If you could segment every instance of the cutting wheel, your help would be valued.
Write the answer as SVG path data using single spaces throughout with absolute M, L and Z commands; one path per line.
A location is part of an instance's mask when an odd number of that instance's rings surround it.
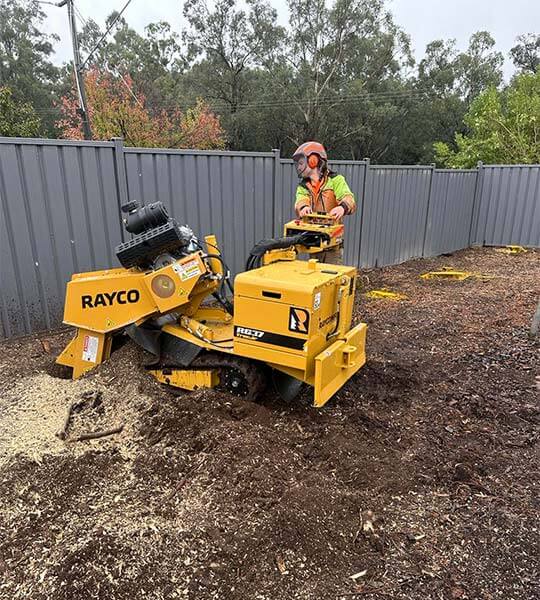
M 288 402 L 294 399 L 300 392 L 304 386 L 304 382 L 278 370 L 272 369 L 272 377 L 273 387 L 283 400 Z
M 266 386 L 265 372 L 262 365 L 250 360 L 215 352 L 206 352 L 201 354 L 191 363 L 190 368 L 195 368 L 214 369 L 218 370 L 220 382 L 217 388 L 237 396 L 243 397 L 247 400 L 256 400 L 264 390 Z

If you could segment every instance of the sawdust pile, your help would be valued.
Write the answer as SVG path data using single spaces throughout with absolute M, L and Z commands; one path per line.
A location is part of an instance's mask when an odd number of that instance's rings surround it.
M 0 364 L 0 598 L 41 600 L 104 599 L 337 599 L 528 599 L 536 597 L 538 584 L 538 448 L 540 411 L 534 377 L 540 373 L 539 343 L 528 336 L 528 328 L 540 294 L 540 256 L 533 252 L 512 256 L 486 249 L 464 251 L 450 257 L 415 261 L 362 274 L 367 290 L 385 287 L 407 295 L 406 301 L 360 299 L 355 310 L 369 324 L 368 345 L 369 362 L 322 411 L 311 408 L 308 392 L 288 405 L 269 392 L 255 404 L 207 390 L 174 398 L 144 373 L 142 352 L 129 344 L 119 349 L 108 363 L 76 382 L 53 377 L 52 358 L 68 340 L 67 334 L 46 335 L 47 345 L 34 338 L 3 343 Z M 492 279 L 449 282 L 419 280 L 418 274 L 448 265 L 496 276 Z M 97 440 L 75 441 L 85 432 L 109 429 L 123 424 L 122 433 Z M 65 442 L 55 436 L 71 402 L 75 403 Z

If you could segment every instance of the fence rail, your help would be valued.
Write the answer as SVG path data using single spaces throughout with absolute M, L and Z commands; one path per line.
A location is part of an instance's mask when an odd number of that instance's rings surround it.
M 297 180 L 292 160 L 282 159 L 277 151 L 264 153 L 126 148 L 118 138 L 109 142 L 83 142 L 19 138 L 0 138 L 0 337 L 7 338 L 54 327 L 61 321 L 65 284 L 72 274 L 116 265 L 114 247 L 126 238 L 121 223 L 120 206 L 131 199 L 147 202 L 162 200 L 175 218 L 190 225 L 199 236 L 215 232 L 233 271 L 239 272 L 252 245 L 262 238 L 280 235 L 284 223 L 292 217 Z M 358 211 L 346 220 L 345 261 L 364 268 L 394 264 L 414 257 L 433 256 L 467 247 L 472 243 L 492 245 L 517 244 L 540 247 L 540 165 L 483 166 L 473 170 L 443 170 L 428 166 L 371 165 L 368 161 L 334 161 L 331 167 L 344 174 L 358 200 Z

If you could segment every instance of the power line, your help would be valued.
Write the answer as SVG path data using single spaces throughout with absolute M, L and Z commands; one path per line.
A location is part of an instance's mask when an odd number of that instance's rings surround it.
M 391 100 L 396 99 L 419 98 L 424 96 L 429 92 L 420 90 L 414 91 L 402 90 L 404 91 L 386 92 L 368 92 L 360 94 L 354 94 L 320 99 L 316 104 L 321 105 L 336 104 L 360 100 Z M 283 100 L 239 103 L 237 109 L 261 108 L 259 107 L 267 108 L 287 106 L 291 106 L 291 100 L 284 98 Z M 147 106 L 149 108 L 164 108 L 189 107 L 193 105 L 180 102 L 176 104 L 155 103 Z M 225 108 L 231 108 L 229 103 L 223 101 L 221 102 L 207 102 L 207 107 L 216 109 Z M 41 110 L 47 110 L 46 108 Z
M 114 20 L 112 21 L 107 29 L 95 46 L 91 51 L 82 64 L 80 68 L 83 68 L 96 50 L 98 49 L 102 42 L 122 15 L 131 2 L 133 0 L 127 0 L 125 4 Z
M 362 94 L 347 95 L 330 98 L 321 99 L 317 102 L 317 106 L 325 106 L 335 104 L 348 103 L 360 100 L 374 100 L 387 101 L 405 99 L 420 99 L 426 95 L 427 91 L 405 91 L 385 92 L 369 92 Z M 237 105 L 238 110 L 247 110 L 255 108 L 272 108 L 291 107 L 291 100 L 287 99 L 270 102 L 261 102 L 241 103 Z M 146 109 L 160 109 L 191 108 L 193 104 L 180 103 L 174 104 L 155 103 L 146 105 Z M 207 105 L 210 110 L 231 110 L 231 105 L 225 102 L 207 102 Z M 56 112 L 55 108 L 45 108 L 36 109 L 36 112 Z M 140 105 L 140 103 L 133 92 L 122 78 L 121 79 Z
M 139 106 L 139 107 L 144 109 L 143 105 L 137 97 L 130 86 L 127 83 L 121 73 L 120 73 L 116 71 L 112 74 L 116 74 L 120 79 L 135 101 Z
M 87 21 L 75 4 L 74 3 L 73 7 L 75 11 L 76 15 L 83 26 L 85 26 L 87 25 Z

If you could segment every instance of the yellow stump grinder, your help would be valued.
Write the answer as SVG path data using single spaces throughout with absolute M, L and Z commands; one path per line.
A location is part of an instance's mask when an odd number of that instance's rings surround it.
M 355 292 L 355 267 L 322 264 L 315 260 L 297 260 L 297 253 L 315 253 L 341 243 L 343 227 L 324 215 L 313 215 L 285 224 L 285 237 L 261 241 L 252 248 L 244 271 L 236 276 L 232 286 L 229 272 L 214 235 L 207 235 L 202 245 L 190 229 L 170 217 L 161 201 L 141 207 L 136 201 L 122 207 L 125 227 L 133 238 L 116 246 L 116 255 L 122 267 L 73 275 L 67 286 L 64 323 L 76 328 L 76 335 L 56 360 L 58 364 L 72 367 L 74 380 L 109 358 L 114 337 L 126 334 L 153 356 L 146 368 L 157 380 L 169 386 L 191 390 L 203 387 L 216 387 L 253 400 L 271 377 L 278 392 L 286 399 L 292 399 L 304 383 L 314 387 L 314 405 L 320 407 L 365 363 L 366 324 L 351 325 Z

